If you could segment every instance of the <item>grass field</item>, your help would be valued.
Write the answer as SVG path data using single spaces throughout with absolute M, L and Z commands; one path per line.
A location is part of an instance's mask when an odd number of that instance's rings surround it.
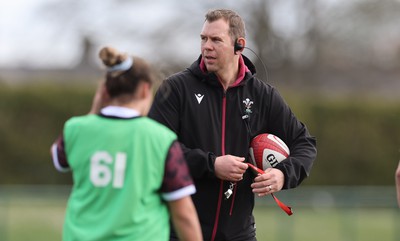
M 266 240 L 289 240 L 309 241 L 313 240 L 336 241 L 380 241 L 399 240 L 400 235 L 398 213 L 394 209 L 370 208 L 345 209 L 331 208 L 324 210 L 317 210 L 309 208 L 300 208 L 294 215 L 290 217 L 276 209 L 267 208 L 258 206 L 255 212 L 257 227 L 257 236 L 259 241 Z
M 293 216 L 288 216 L 271 202 L 265 202 L 258 200 L 255 212 L 257 227 L 257 236 L 259 241 L 267 240 L 294 241 L 312 241 L 316 240 L 333 241 L 390 241 L 400 240 L 400 211 L 394 207 L 360 207 L 356 205 L 352 207 L 319 206 L 321 207 L 301 205 L 294 208 Z M 65 187 L 48 187 L 44 188 L 32 187 L 33 188 L 5 189 L 0 189 L 0 241 L 7 241 L 52 241 L 61 240 L 61 234 L 67 196 L 69 188 Z

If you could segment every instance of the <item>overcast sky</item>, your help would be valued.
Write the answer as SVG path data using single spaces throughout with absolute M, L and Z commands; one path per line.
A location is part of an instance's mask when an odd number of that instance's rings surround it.
M 106 44 L 110 44 L 128 48 L 127 51 L 133 51 L 138 55 L 144 55 L 154 50 L 153 46 L 148 46 L 145 39 L 140 39 L 153 29 L 155 25 L 165 24 L 177 14 L 186 14 L 178 12 L 181 6 L 185 5 L 185 9 L 199 5 L 199 1 L 182 1 L 178 0 L 160 1 L 135 0 L 129 1 L 121 1 L 118 5 L 116 0 L 79 0 L 19 0 L 5 1 L 1 0 L 0 5 L 0 67 L 18 67 L 22 66 L 35 67 L 54 67 L 73 66 L 80 58 L 82 32 L 86 32 L 97 37 L 97 41 L 102 41 Z M 119 29 L 123 32 L 133 30 L 139 38 L 135 40 L 115 36 L 113 29 Z M 187 20 L 202 22 L 204 17 L 204 12 Z M 201 0 L 204 8 L 215 6 L 214 1 Z M 219 6 L 229 6 L 231 1 L 219 1 Z M 44 8 L 49 5 L 53 5 L 53 13 L 51 8 Z M 197 35 L 190 38 L 198 40 Z M 59 6 L 58 10 L 54 6 Z
M 112 44 L 135 54 L 145 56 L 152 54 L 157 46 L 148 46 L 146 38 L 150 32 L 158 27 L 170 28 L 174 38 L 186 41 L 178 41 L 182 50 L 177 57 L 192 60 L 199 52 L 199 35 L 206 10 L 212 8 L 230 8 L 242 14 L 246 11 L 242 8 L 254 0 L 241 1 L 223 0 L 155 0 L 151 1 L 143 0 L 120 1 L 116 0 L 34 0 L 1 0 L 0 5 L 0 67 L 72 67 L 79 61 L 81 54 L 81 40 L 82 32 L 95 36 L 99 44 Z M 271 13 L 272 17 L 280 20 L 273 23 L 276 27 L 283 30 L 282 34 L 289 33 L 294 30 L 295 24 L 294 14 L 292 8 L 296 0 L 281 0 L 275 4 L 275 11 Z M 188 20 L 179 24 L 186 26 L 188 32 L 176 31 L 177 27 L 172 26 L 169 22 L 178 16 L 183 17 Z M 115 28 L 122 32 L 134 31 L 137 39 L 127 39 L 116 35 Z M 334 3 L 341 0 L 323 0 Z
M 45 67 L 50 66 L 59 67 L 72 65 L 80 59 L 81 32 L 100 31 L 103 22 L 110 16 L 108 8 L 112 0 L 101 1 L 101 5 L 95 0 L 69 1 L 58 0 L 14 0 L 10 1 L 0 1 L 0 66 L 7 67 L 29 66 L 32 67 Z M 142 32 L 150 28 L 155 17 L 165 18 L 169 8 L 160 4 L 151 7 L 147 4 L 143 7 L 143 1 L 133 1 L 137 6 L 136 8 L 124 9 L 119 9 L 120 14 L 114 15 L 113 21 L 119 24 L 125 25 L 130 25 L 134 28 L 140 28 Z M 43 9 L 50 4 L 60 4 L 60 9 L 56 8 L 54 12 L 49 12 Z M 113 42 L 113 39 L 106 35 L 110 32 L 106 29 L 102 29 L 105 41 Z M 146 17 L 146 24 L 138 21 L 146 14 L 150 17 Z M 114 41 L 118 43 L 118 39 L 115 35 Z M 76 2 L 72 5 L 68 5 L 68 2 Z M 145 49 L 139 45 L 137 49 Z M 110 26 L 116 28 L 122 28 L 118 26 Z
M 151 1 L 145 0 L 0 0 L 0 67 L 72 67 L 79 62 L 81 55 L 81 38 L 84 33 L 95 37 L 96 44 L 102 45 L 111 44 L 123 50 L 142 56 L 156 56 L 158 48 L 168 49 L 171 43 L 166 39 L 164 46 L 156 46 L 149 38 L 159 31 L 170 31 L 171 40 L 174 45 L 178 44 L 181 51 L 175 53 L 171 47 L 172 57 L 179 58 L 191 61 L 199 54 L 199 35 L 206 10 L 212 8 L 230 8 L 238 12 L 245 19 L 246 6 L 257 0 L 155 0 Z M 270 13 L 272 24 L 276 32 L 284 37 L 296 36 L 301 29 L 295 15 L 300 11 L 298 0 L 280 0 L 273 1 L 274 5 Z M 346 1 L 340 0 L 314 0 L 318 2 L 320 8 L 329 8 L 333 6 L 343 6 L 349 3 L 363 0 Z M 180 22 L 178 27 L 173 25 L 178 18 L 186 20 Z M 128 38 L 124 38 L 124 34 L 130 34 Z M 248 39 L 250 44 L 252 39 Z
M 34 25 L 28 24 L 34 17 L 34 13 L 44 0 L 15 0 L 11 1 L 0 1 L 0 66 L 13 66 L 23 59 L 22 55 L 29 55 L 36 50 L 39 41 L 33 41 L 28 37 L 30 34 Z

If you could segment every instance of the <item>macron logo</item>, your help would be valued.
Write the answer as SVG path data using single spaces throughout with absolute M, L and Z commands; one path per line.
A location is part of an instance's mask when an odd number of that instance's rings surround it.
M 199 104 L 200 104 L 204 96 L 204 95 L 199 94 L 195 94 L 195 96 Z

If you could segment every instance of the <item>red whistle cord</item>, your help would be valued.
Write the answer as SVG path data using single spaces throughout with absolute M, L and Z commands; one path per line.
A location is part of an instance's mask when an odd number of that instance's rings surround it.
M 283 203 L 276 197 L 275 196 L 272 192 L 271 195 L 274 199 L 275 201 L 281 209 L 285 212 L 290 216 L 293 214 L 292 208 L 291 207 L 286 205 Z
M 280 208 L 290 216 L 293 214 L 292 208 L 291 207 L 286 205 L 279 200 L 272 192 L 271 195 Z M 255 172 L 259 174 L 263 174 L 265 173 L 264 171 L 249 163 L 247 163 Z

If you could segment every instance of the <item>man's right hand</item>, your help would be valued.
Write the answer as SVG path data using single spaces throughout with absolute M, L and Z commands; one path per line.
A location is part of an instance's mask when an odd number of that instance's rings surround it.
M 243 179 L 243 175 L 248 167 L 248 165 L 244 162 L 245 158 L 243 157 L 239 157 L 231 155 L 223 155 L 225 156 L 220 156 L 216 158 L 214 165 L 215 173 L 218 178 L 223 180 L 235 182 L 239 181 Z

